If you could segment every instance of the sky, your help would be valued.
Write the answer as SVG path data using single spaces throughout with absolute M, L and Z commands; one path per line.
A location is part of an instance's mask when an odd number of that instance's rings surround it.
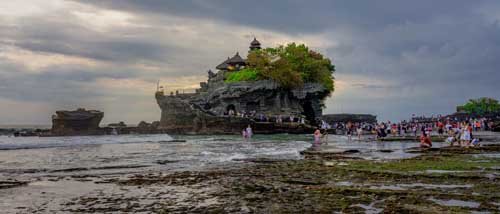
M 374 1 L 316 0 L 307 1 L 295 0 L 254 0 L 250 1 L 196 0 L 171 1 L 167 0 L 18 0 L 0 2 L 0 124 L 51 124 L 50 117 L 56 110 L 70 110 L 80 107 L 105 111 L 104 124 L 121 121 L 131 124 L 159 120 L 160 110 L 154 98 L 157 80 L 168 90 L 192 91 L 207 79 L 207 71 L 237 52 L 246 53 L 251 40 L 255 37 L 267 48 L 292 42 L 303 43 L 329 57 L 335 65 L 335 93 L 325 101 L 324 113 L 368 113 L 377 115 L 379 120 L 396 120 L 407 119 L 413 114 L 452 114 L 456 107 L 471 98 L 484 97 L 500 98 L 500 1 L 494 0 L 424 0 L 416 1 L 382 0 Z

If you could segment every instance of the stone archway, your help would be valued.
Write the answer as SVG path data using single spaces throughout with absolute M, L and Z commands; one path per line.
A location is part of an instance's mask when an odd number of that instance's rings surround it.
M 235 105 L 231 104 L 230 104 L 226 107 L 226 111 L 229 115 L 229 113 L 232 109 L 233 113 L 236 113 L 236 109 Z
M 316 122 L 316 116 L 313 106 L 312 108 L 312 103 L 309 101 L 307 101 L 303 103 L 302 108 L 303 106 L 303 111 L 302 113 L 311 124 L 315 124 Z

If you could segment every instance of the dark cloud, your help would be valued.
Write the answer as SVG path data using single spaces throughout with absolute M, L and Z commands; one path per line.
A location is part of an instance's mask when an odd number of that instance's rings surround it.
M 150 0 L 137 1 L 131 0 L 110 0 L 106 1 L 94 0 L 79 1 L 93 4 L 98 6 L 112 9 L 123 10 L 144 14 L 154 13 L 159 14 L 174 14 L 180 16 L 216 19 L 228 22 L 293 33 L 299 33 L 328 30 L 334 27 L 346 26 L 367 29 L 376 29 L 381 26 L 390 25 L 397 25 L 409 21 L 424 22 L 436 16 L 446 16 L 467 15 L 473 12 L 469 9 L 476 6 L 478 2 L 448 0 L 444 1 L 436 1 L 428 0 L 411 2 L 395 0 L 357 2 L 345 1 L 318 0 L 305 2 L 300 0 L 284 1 L 268 1 L 264 0 L 250 1 L 236 1 L 214 0 L 209 1 L 197 0 L 178 1 Z
M 55 54 L 78 57 L 105 63 L 107 65 L 93 67 L 65 65 L 48 67 L 36 72 L 26 72 L 27 68 L 0 58 L 0 98 L 27 101 L 48 101 L 80 104 L 84 100 L 104 100 L 114 96 L 113 92 L 89 88 L 85 86 L 102 78 L 126 79 L 131 78 L 154 82 L 161 77 L 177 78 L 206 75 L 205 71 L 236 50 L 243 51 L 247 44 L 239 44 L 243 36 L 245 41 L 258 31 L 260 38 L 269 38 L 276 34 L 298 38 L 320 35 L 322 40 L 331 41 L 333 45 L 319 48 L 336 63 L 337 80 L 347 82 L 327 103 L 326 112 L 365 112 L 378 114 L 383 119 L 403 119 L 414 113 L 440 113 L 453 111 L 455 106 L 473 97 L 486 96 L 498 97 L 500 74 L 500 2 L 491 0 L 477 1 L 453 0 L 434 1 L 430 0 L 416 1 L 387 0 L 381 1 L 299 1 L 256 1 L 194 0 L 190 1 L 136 0 L 73 0 L 81 4 L 101 9 L 110 9 L 134 14 L 133 26 L 115 26 L 109 31 L 101 31 L 93 29 L 74 16 L 70 11 L 60 11 L 50 15 L 18 18 L 13 26 L 0 16 L 0 54 L 7 51 L 6 46 L 42 54 Z M 133 98 L 146 102 L 147 98 L 124 95 L 128 101 Z M 213 26 L 195 25 L 208 20 Z M 232 34 L 235 28 L 246 33 Z M 137 64 L 155 67 L 147 70 Z M 135 110 L 144 108 L 133 106 Z

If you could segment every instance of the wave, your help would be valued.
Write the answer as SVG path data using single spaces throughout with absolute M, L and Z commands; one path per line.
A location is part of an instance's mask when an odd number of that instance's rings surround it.
M 174 140 L 172 137 L 166 134 L 161 134 L 157 135 L 123 135 L 85 136 L 54 137 L 16 137 L 0 136 L 0 150 L 9 150 L 32 149 L 38 149 L 62 147 L 82 146 L 89 145 L 112 144 L 139 143 L 144 143 L 166 142 Z

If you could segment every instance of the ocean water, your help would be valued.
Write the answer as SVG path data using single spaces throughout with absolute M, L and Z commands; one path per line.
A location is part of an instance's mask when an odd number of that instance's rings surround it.
M 241 159 L 256 158 L 289 159 L 302 159 L 300 152 L 311 147 L 312 135 L 279 134 L 271 135 L 256 135 L 250 140 L 246 140 L 237 135 L 199 135 L 193 136 L 160 134 L 162 135 L 119 135 L 97 136 L 47 137 L 18 137 L 0 136 L 0 174 L 8 177 L 27 176 L 35 176 L 75 174 L 95 174 L 136 172 L 152 170 L 157 171 L 198 170 L 211 169 L 215 167 L 230 167 L 242 165 Z M 360 152 L 350 155 L 370 159 L 383 159 L 406 158 L 416 156 L 404 152 L 406 149 L 419 146 L 417 142 L 400 142 L 348 141 L 346 136 L 340 136 L 330 135 L 328 145 L 323 149 L 355 149 Z M 440 147 L 441 143 L 434 146 Z
M 301 159 L 299 152 L 310 147 L 311 135 L 289 135 L 285 134 L 256 136 L 250 140 L 245 140 L 236 135 L 204 136 L 172 136 L 164 134 L 161 135 L 133 135 L 99 136 L 49 137 L 17 137 L 0 136 L 0 175 L 39 175 L 69 173 L 77 173 L 98 174 L 102 173 L 153 170 L 202 170 L 217 167 L 229 167 L 240 162 L 234 160 L 249 158 L 266 158 Z

